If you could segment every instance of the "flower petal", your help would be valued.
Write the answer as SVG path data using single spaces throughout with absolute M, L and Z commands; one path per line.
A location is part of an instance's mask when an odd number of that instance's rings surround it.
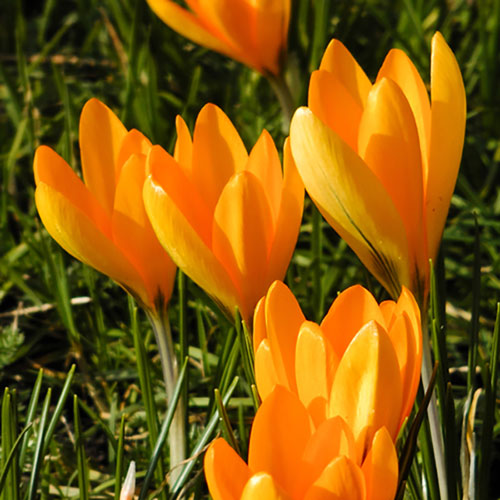
M 127 130 L 118 118 L 108 107 L 94 97 L 84 105 L 81 115 L 79 129 L 80 147 L 83 176 L 85 184 L 107 212 L 111 214 L 113 206 L 116 182 L 115 181 L 118 177 L 118 157 L 122 142 L 127 134 Z
M 374 434 L 380 427 L 386 426 L 391 435 L 395 439 L 398 432 L 402 402 L 402 388 L 398 362 L 391 342 L 386 332 L 376 322 L 371 321 L 362 328 L 353 340 L 345 352 L 339 364 L 332 387 L 330 395 L 330 416 L 340 415 L 351 428 L 357 443 L 358 457 L 363 457 Z
M 349 146 L 333 131 L 326 126 L 308 108 L 299 108 L 292 119 L 290 135 L 293 156 L 306 188 L 311 197 L 329 223 L 351 247 L 369 270 L 376 276 L 392 295 L 398 296 L 401 284 L 409 284 L 410 276 L 408 265 L 408 247 L 404 225 L 391 199 L 380 182 L 369 168 Z
M 424 177 L 429 255 L 435 261 L 457 176 L 461 158 L 465 132 L 466 110 L 466 102 L 465 91 L 459 67 L 453 54 L 441 34 L 437 31 L 432 40 L 431 71 L 431 131 L 429 169 L 427 177 Z
M 255 366 L 255 377 L 257 386 L 261 400 L 265 400 L 272 391 L 276 385 L 280 384 L 282 382 L 278 379 L 268 339 L 265 339 L 261 341 L 255 353 L 255 358 L 254 362 Z
M 393 500 L 396 494 L 398 479 L 398 461 L 393 442 L 389 433 L 384 426 L 376 432 L 373 441 L 372 446 L 365 459 L 362 466 L 362 471 L 365 477 L 366 491 L 366 498 L 373 500 Z
M 175 160 L 181 167 L 189 179 L 193 178 L 191 170 L 192 166 L 192 139 L 188 128 L 185 122 L 179 114 L 176 118 L 177 140 L 175 145 L 174 156 Z
M 275 481 L 293 498 L 300 498 L 311 479 L 306 466 L 302 459 L 303 452 L 311 435 L 311 430 L 309 418 L 305 408 L 299 401 L 296 396 L 278 384 L 262 404 L 255 417 L 250 437 L 248 464 L 251 470 L 255 473 L 263 471 L 271 475 Z
M 385 325 L 384 319 L 376 300 L 370 292 L 360 285 L 354 285 L 345 290 L 337 296 L 323 320 L 321 324 L 321 328 L 325 336 L 330 342 L 338 358 L 341 359 L 348 346 L 363 326 L 370 321 L 373 320 L 383 326 Z
M 263 187 L 255 175 L 247 171 L 243 171 L 234 175 L 224 188 L 215 208 L 212 236 L 212 250 L 217 258 L 223 265 L 240 291 L 241 300 L 239 305 L 241 314 L 244 319 L 248 320 L 252 314 L 258 300 L 271 284 L 262 280 L 267 275 L 267 259 L 273 235 L 272 219 L 271 212 Z
M 272 476 L 264 472 L 259 472 L 251 477 L 245 486 L 241 498 L 239 496 L 237 500 L 292 500 L 275 481 Z M 224 497 L 225 500 L 229 497 Z
M 201 110 L 196 121 L 193 138 L 193 145 L 192 168 L 190 180 L 195 184 L 200 195 L 204 199 L 209 212 L 213 213 L 219 197 L 224 187 L 233 174 L 242 170 L 247 162 L 248 156 L 242 141 L 232 123 L 222 110 L 213 104 L 207 104 Z
M 240 500 L 242 494 L 246 484 L 251 476 L 251 472 L 247 465 L 228 443 L 223 438 L 218 438 L 212 442 L 205 454 L 204 461 L 204 470 L 206 479 L 210 494 L 214 500 Z
M 412 111 L 406 98 L 398 86 L 389 79 L 384 78 L 375 84 L 370 92 L 359 127 L 358 152 L 380 181 L 391 198 L 405 226 L 408 243 L 411 254 L 415 280 L 419 279 L 417 270 L 423 270 L 424 275 L 428 265 L 423 210 L 422 166 L 418 133 Z

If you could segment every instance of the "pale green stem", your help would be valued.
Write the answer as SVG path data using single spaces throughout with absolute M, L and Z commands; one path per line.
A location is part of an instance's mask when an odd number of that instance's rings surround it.
M 289 87 L 283 75 L 274 75 L 270 74 L 266 77 L 270 83 L 273 90 L 278 98 L 282 111 L 282 116 L 283 120 L 282 125 L 282 129 L 285 134 L 289 133 L 290 122 L 295 110 L 295 107 L 292 95 Z
M 156 315 L 148 312 L 147 315 L 154 332 L 159 352 L 166 391 L 167 403 L 170 403 L 173 397 L 178 378 L 178 367 L 177 358 L 174 350 L 169 319 L 167 313 Z M 176 411 L 169 430 L 170 474 L 170 484 L 174 484 L 182 468 L 177 466 L 186 459 L 185 422 L 185 410 L 183 401 L 181 397 L 178 403 Z
M 444 450 L 444 443 L 440 423 L 435 392 L 434 392 L 431 397 L 427 412 L 430 426 L 432 444 L 439 486 L 440 500 L 448 500 L 448 494 L 447 477 Z M 421 377 L 425 393 L 428 389 L 433 369 L 433 366 L 428 325 L 427 310 L 422 310 L 423 357 Z

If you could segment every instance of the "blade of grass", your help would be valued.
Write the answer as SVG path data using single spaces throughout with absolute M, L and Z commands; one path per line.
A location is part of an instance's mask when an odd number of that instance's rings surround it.
M 75 451 L 77 458 L 78 486 L 79 484 L 79 496 L 80 500 L 88 500 L 90 488 L 89 479 L 89 474 L 86 456 L 84 448 L 83 435 L 80 419 L 78 404 L 78 399 L 77 395 L 74 395 L 73 402 L 74 427 L 75 443 Z
M 120 495 L 122 484 L 123 466 L 124 446 L 125 424 L 125 414 L 122 414 L 120 423 L 118 443 L 116 451 L 115 481 L 114 490 L 114 500 L 120 500 Z

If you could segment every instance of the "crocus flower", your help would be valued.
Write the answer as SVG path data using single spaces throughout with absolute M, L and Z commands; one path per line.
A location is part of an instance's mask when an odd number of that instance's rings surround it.
M 297 238 L 302 214 L 304 189 L 292 159 L 288 143 L 284 149 L 284 174 L 272 138 L 264 130 L 249 155 L 231 121 L 218 107 L 209 104 L 202 109 L 197 119 L 192 140 L 184 120 L 178 116 L 176 125 L 178 136 L 174 157 L 158 146 L 153 146 L 147 158 L 149 173 L 144 188 L 144 198 L 146 209 L 159 240 L 177 265 L 232 316 L 237 306 L 244 320 L 249 320 L 256 303 L 275 279 L 282 279 L 291 258 Z
M 358 456 L 364 456 L 368 445 L 379 428 L 385 427 L 394 441 L 401 425 L 412 409 L 419 381 L 422 355 L 422 341 L 419 309 L 411 293 L 404 288 L 398 301 L 385 301 L 379 305 L 368 291 L 359 285 L 348 288 L 337 297 L 320 325 L 306 320 L 292 292 L 282 282 L 275 282 L 255 309 L 254 328 L 255 369 L 257 386 L 262 399 L 266 399 L 276 385 L 282 386 L 296 394 L 307 409 L 316 427 L 330 417 L 341 416 L 352 430 L 356 443 Z
M 164 308 L 171 295 L 175 273 L 175 266 L 157 240 L 146 215 L 142 198 L 142 187 L 144 182 L 146 154 L 151 147 L 150 141 L 136 129 L 128 131 L 113 112 L 98 99 L 91 99 L 85 105 L 81 114 L 79 134 L 83 182 L 67 163 L 48 146 L 40 146 L 35 153 L 34 164 L 36 187 L 35 199 L 39 214 L 49 234 L 71 255 L 110 277 L 133 295 L 143 307 L 154 313 Z
M 377 278 L 394 298 L 398 296 L 403 285 L 411 289 L 420 303 L 424 305 L 428 286 L 428 258 L 435 260 L 456 180 L 463 146 L 466 114 L 465 93 L 460 71 L 454 56 L 440 33 L 436 33 L 432 40 L 430 101 L 424 84 L 416 69 L 404 52 L 394 49 L 389 52 L 373 85 L 347 49 L 337 39 L 331 42 L 325 52 L 319 70 L 313 73 L 310 80 L 308 106 L 297 110 L 292 120 L 290 136 L 292 152 L 308 193 L 329 223 L 352 248 L 364 264 Z
M 279 75 L 283 56 L 286 49 L 288 28 L 290 16 L 290 0 L 262 0 L 249 2 L 248 0 L 186 0 L 189 10 L 183 8 L 171 0 L 148 0 L 149 5 L 165 24 L 184 36 L 201 45 L 226 55 L 243 63 L 264 74 Z
M 210 446 L 204 458 L 204 470 L 210 494 L 214 500 L 247 500 L 256 499 L 279 500 L 320 500 L 326 498 L 348 500 L 393 500 L 396 491 L 398 475 L 398 464 L 393 442 L 384 426 L 375 433 L 365 456 L 360 459 L 356 456 L 353 434 L 344 420 L 339 416 L 326 420 L 317 429 L 312 426 L 306 409 L 296 396 L 283 387 L 277 385 L 260 406 L 254 419 L 249 443 L 248 466 L 240 457 L 222 438 L 216 439 Z

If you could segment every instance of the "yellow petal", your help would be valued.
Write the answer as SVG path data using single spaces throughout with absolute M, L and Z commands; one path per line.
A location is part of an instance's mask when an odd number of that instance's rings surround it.
M 171 295 L 173 287 L 176 267 L 158 241 L 146 214 L 142 194 L 145 177 L 145 156 L 133 154 L 122 167 L 116 190 L 114 208 L 112 219 L 113 239 L 123 252 L 141 273 L 149 293 L 151 309 L 160 295 L 163 301 L 167 302 Z
M 327 350 L 329 347 L 323 338 L 320 327 L 316 324 L 307 320 L 302 325 L 297 339 L 295 357 L 295 369 L 297 388 L 299 398 L 306 408 L 317 400 L 327 401 L 329 388 L 327 376 L 330 368 L 327 364 Z M 326 418 L 326 414 L 312 414 L 313 420 L 317 426 Z M 323 413 L 327 408 L 323 407 Z
M 358 134 L 359 124 L 363 110 L 361 103 L 356 99 L 342 83 L 337 75 L 324 70 L 317 70 L 312 73 L 309 86 L 308 102 L 308 106 L 314 114 L 322 120 L 327 126 L 333 130 L 355 151 L 357 151 L 358 143 Z
M 402 401 L 402 390 L 398 362 L 391 342 L 386 332 L 375 322 L 371 321 L 362 328 L 353 340 L 345 352 L 339 364 L 332 387 L 330 395 L 330 416 L 340 415 L 351 428 L 357 443 L 358 457 L 364 456 L 366 449 L 377 429 L 385 425 L 394 440 L 398 431 Z
M 248 156 L 242 141 L 232 123 L 222 110 L 213 104 L 207 104 L 202 109 L 197 118 L 193 138 L 193 151 L 191 180 L 197 187 L 198 191 L 204 200 L 209 211 L 213 213 L 218 199 L 224 187 L 234 173 L 241 171 L 246 164 Z
M 107 275 L 135 295 L 138 300 L 148 306 L 149 300 L 142 278 L 129 260 L 121 253 L 112 240 L 97 227 L 92 219 L 63 194 L 43 182 L 39 182 L 35 194 L 35 200 L 40 217 L 49 234 L 69 253 L 86 264 Z
M 296 391 L 295 372 L 295 351 L 297 338 L 300 327 L 305 320 L 304 316 L 296 299 L 288 287 L 281 282 L 277 281 L 272 284 L 267 293 L 266 304 L 266 324 L 267 336 L 271 350 L 277 375 L 281 385 L 288 388 L 292 391 Z
M 399 295 L 400 286 L 410 282 L 408 248 L 404 225 L 390 197 L 376 176 L 354 151 L 333 131 L 328 128 L 308 108 L 299 108 L 292 119 L 290 136 L 293 156 L 306 188 L 311 197 L 329 223 L 351 247 L 369 270 L 373 273 L 393 296 Z
M 320 325 L 325 337 L 330 341 L 334 351 L 340 360 L 349 344 L 363 326 L 370 321 L 373 320 L 383 326 L 385 325 L 383 316 L 377 303 L 373 296 L 370 292 L 360 285 L 355 285 L 350 287 L 337 296 Z
M 366 498 L 370 500 L 393 500 L 396 494 L 398 479 L 398 461 L 395 449 L 390 435 L 385 427 L 381 427 L 374 436 L 372 446 L 365 459 L 362 466 L 362 471 L 365 477 L 366 491 Z
M 280 384 L 276 371 L 268 339 L 263 339 L 256 350 L 254 363 L 255 365 L 255 377 L 257 386 L 261 400 L 265 400 L 272 391 L 276 385 Z
M 88 101 L 84 106 L 81 114 L 79 132 L 82 168 L 85 184 L 110 215 L 113 207 L 116 182 L 118 171 L 118 155 L 123 141 L 127 133 L 126 129 L 118 118 L 108 107 L 98 100 L 94 98 Z
M 351 460 L 343 456 L 332 461 L 324 470 L 320 476 L 310 488 L 305 495 L 304 500 L 366 500 L 366 495 L 363 475 L 360 468 Z
M 267 336 L 265 317 L 265 301 L 266 297 L 264 295 L 259 301 L 256 306 L 254 311 L 253 324 L 253 350 L 255 354 L 261 342 L 261 341 L 268 337 Z
M 431 133 L 429 167 L 428 176 L 424 178 L 428 243 L 430 257 L 435 261 L 456 180 L 460 163 L 464 138 L 466 114 L 466 102 L 465 91 L 459 67 L 453 54 L 439 31 L 432 39 L 431 72 Z
M 160 178 L 161 171 L 155 171 L 153 166 L 152 173 L 145 181 L 143 194 L 145 207 L 156 235 L 162 245 L 170 255 L 173 261 L 195 282 L 217 301 L 230 311 L 234 311 L 237 303 L 237 292 L 230 278 L 221 264 L 206 245 L 201 236 L 192 225 L 180 207 L 176 203 L 181 198 L 192 202 L 191 193 L 184 191 L 171 191 L 172 187 L 170 183 L 168 192 L 164 189 L 172 178 Z M 148 159 L 150 159 L 156 147 L 153 147 Z M 171 194 L 177 198 L 172 198 Z
M 264 400 L 255 417 L 250 437 L 248 464 L 253 473 L 266 472 L 293 498 L 300 498 L 311 479 L 302 458 L 303 452 L 311 434 L 309 418 L 304 406 L 300 403 L 297 397 L 281 386 L 276 386 L 270 395 Z
M 203 20 L 198 18 L 172 1 L 170 0 L 147 0 L 150 7 L 163 22 L 183 36 L 207 48 L 226 54 L 230 53 L 232 50 L 224 39 L 210 29 Z
M 212 236 L 212 249 L 214 254 L 223 265 L 240 291 L 241 299 L 239 306 L 243 318 L 248 321 L 259 298 L 265 293 L 271 283 L 263 280 L 267 273 L 267 260 L 273 235 L 272 219 L 271 212 L 263 187 L 255 175 L 247 171 L 243 171 L 233 176 L 223 189 L 215 209 Z
M 287 138 L 284 147 L 284 176 L 279 211 L 275 227 L 275 232 L 269 256 L 268 275 L 267 280 L 270 282 L 276 279 L 283 279 L 293 254 L 299 233 L 302 216 L 304 200 L 304 188 L 291 154 L 290 144 Z
M 241 495 L 241 500 L 288 500 L 292 500 L 274 480 L 272 476 L 264 472 L 260 472 L 252 476 L 247 483 Z M 231 497 L 224 497 L 223 500 L 230 498 Z
M 371 83 L 361 67 L 343 44 L 339 40 L 333 39 L 329 44 L 324 53 L 320 66 L 320 70 L 325 70 L 335 75 L 342 84 L 356 101 L 360 107 L 364 107 L 369 92 L 371 87 Z
M 423 209 L 422 167 L 418 134 L 412 111 L 406 98 L 398 86 L 389 79 L 383 78 L 375 84 L 370 92 L 359 127 L 358 152 L 380 181 L 391 198 L 405 226 L 408 244 L 413 262 L 411 271 L 417 276 L 426 274 L 428 263 L 426 248 Z
M 251 476 L 251 471 L 242 459 L 229 445 L 224 439 L 218 438 L 212 442 L 205 455 L 204 460 L 204 470 L 206 479 L 210 494 L 214 500 L 240 500 L 243 491 L 247 482 Z

